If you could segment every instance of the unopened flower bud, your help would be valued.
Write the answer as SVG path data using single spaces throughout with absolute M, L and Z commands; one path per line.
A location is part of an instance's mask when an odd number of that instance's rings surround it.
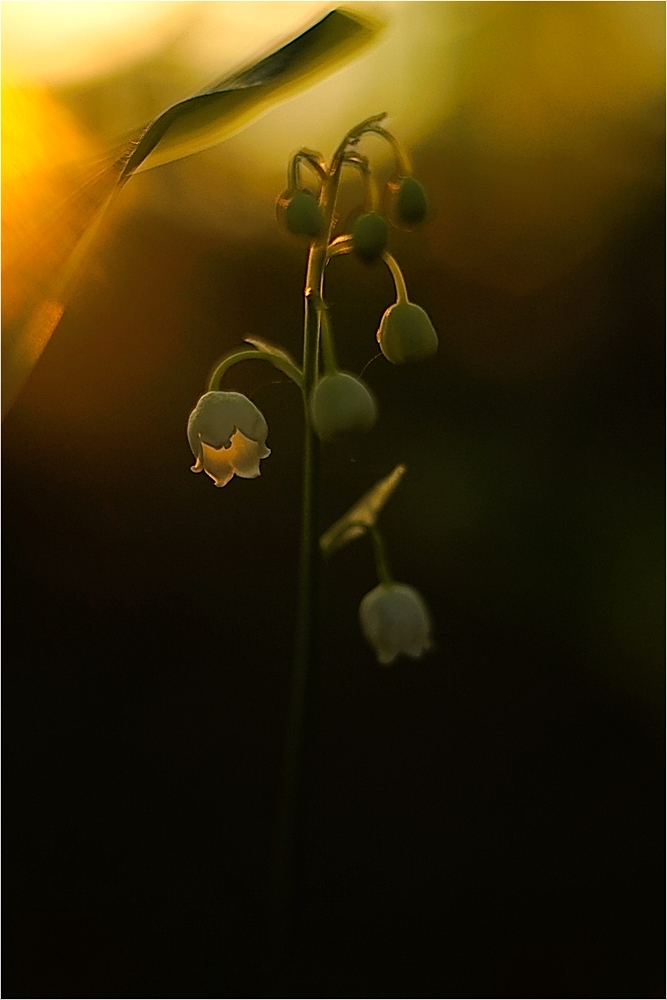
M 384 355 L 391 363 L 398 364 L 426 359 L 438 350 L 438 337 L 427 313 L 419 306 L 410 302 L 397 302 L 386 310 L 382 318 L 377 334 L 377 340 Z
M 367 431 L 374 425 L 377 415 L 377 410 L 374 398 L 364 383 L 354 376 L 341 372 L 336 372 L 320 379 L 312 393 L 310 406 L 313 425 L 317 436 L 323 441 L 330 441 L 350 434 Z
M 365 638 L 374 649 L 380 664 L 388 665 L 398 656 L 404 654 L 416 659 L 421 657 L 431 646 L 431 624 L 429 611 L 421 595 L 413 587 L 403 584 L 394 583 L 378 585 L 362 599 L 359 610 L 360 625 Z
M 279 198 L 277 204 L 277 216 L 279 221 L 293 235 L 314 239 L 319 237 L 324 233 L 325 227 L 324 217 L 315 197 L 307 190 L 300 191 L 286 191 Z
M 428 204 L 426 194 L 420 182 L 411 176 L 401 177 L 390 185 L 392 196 L 392 215 L 396 225 L 409 228 L 423 222 L 428 212 Z
M 374 263 L 382 254 L 387 244 L 387 224 L 383 216 L 376 212 L 370 212 L 358 216 L 353 225 L 352 232 L 354 251 L 357 257 L 367 264 Z

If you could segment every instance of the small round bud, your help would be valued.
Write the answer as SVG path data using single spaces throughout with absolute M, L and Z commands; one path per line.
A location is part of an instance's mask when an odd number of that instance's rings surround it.
M 400 178 L 391 185 L 393 197 L 393 214 L 395 222 L 399 226 L 409 227 L 415 226 L 424 221 L 428 211 L 428 204 L 426 194 L 420 182 L 410 175 Z
M 310 406 L 312 422 L 317 436 L 323 441 L 330 441 L 350 434 L 368 431 L 374 424 L 377 416 L 376 403 L 371 393 L 362 381 L 351 375 L 340 371 L 320 379 L 312 393 Z
M 286 191 L 279 198 L 277 204 L 277 214 L 279 222 L 291 233 L 296 236 L 303 236 L 313 239 L 320 237 L 325 231 L 325 221 L 321 210 L 315 198 L 309 191 L 302 191 Z
M 352 234 L 354 245 L 354 251 L 357 257 L 367 264 L 374 263 L 382 254 L 387 244 L 387 225 L 385 219 L 378 212 L 370 212 L 357 217 L 352 228 Z
M 391 363 L 398 364 L 422 360 L 434 354 L 438 347 L 438 337 L 427 313 L 418 305 L 408 302 L 397 302 L 384 313 L 377 334 L 377 339 L 383 354 Z

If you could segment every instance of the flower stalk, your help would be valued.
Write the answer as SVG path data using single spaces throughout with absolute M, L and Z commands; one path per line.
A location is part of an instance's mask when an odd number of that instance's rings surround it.
M 372 525 L 369 529 L 373 550 L 378 578 L 381 583 L 386 586 L 391 586 L 394 582 L 390 569 L 384 541 L 380 532 L 376 525 Z
M 386 251 L 381 255 L 388 268 L 392 276 L 395 286 L 397 297 L 397 303 L 405 303 L 409 302 L 408 291 L 402 271 L 397 261 L 389 252 Z
M 317 637 L 317 602 L 320 562 L 316 503 L 319 466 L 319 443 L 312 424 L 309 402 L 318 377 L 323 304 L 324 275 L 341 167 L 334 164 L 322 186 L 319 203 L 325 218 L 325 237 L 310 244 L 304 293 L 303 381 L 304 428 L 298 597 L 294 655 L 292 669 L 289 710 L 278 821 L 277 849 L 270 919 L 270 973 L 279 995 L 287 989 L 293 946 L 293 934 L 297 880 L 298 839 L 303 804 L 305 721 L 307 704 L 312 701 Z M 328 361 L 335 361 L 330 334 L 327 338 Z
M 232 352 L 218 362 L 208 380 L 208 388 L 189 416 L 188 439 L 195 458 L 194 472 L 205 471 L 221 488 L 234 478 L 253 479 L 260 475 L 260 462 L 271 454 L 266 445 L 268 427 L 263 415 L 246 396 L 219 388 L 229 369 L 242 361 L 261 360 L 288 376 L 302 391 L 304 423 L 297 615 L 271 893 L 269 973 L 273 996 L 294 996 L 290 975 L 294 958 L 296 905 L 298 893 L 311 731 L 315 710 L 320 559 L 367 532 L 371 538 L 379 583 L 360 604 L 360 624 L 380 663 L 387 664 L 402 654 L 417 658 L 430 647 L 430 618 L 424 601 L 414 588 L 394 582 L 382 537 L 376 523 L 377 516 L 406 470 L 401 464 L 366 493 L 319 539 L 317 508 L 320 441 L 331 442 L 371 429 L 377 419 L 377 406 L 373 392 L 356 374 L 340 370 L 324 292 L 325 268 L 331 257 L 352 252 L 367 266 L 383 259 L 394 279 L 397 300 L 385 313 L 375 336 L 385 357 L 396 364 L 429 356 L 437 347 L 437 337 L 424 310 L 410 302 L 401 269 L 386 249 L 388 229 L 368 157 L 358 152 L 357 145 L 365 134 L 374 134 L 391 143 L 399 172 L 396 219 L 403 226 L 418 224 L 426 213 L 426 199 L 418 182 L 408 174 L 409 163 L 398 141 L 380 125 L 386 115 L 373 115 L 347 133 L 328 165 L 318 152 L 303 148 L 289 160 L 287 187 L 276 202 L 278 222 L 308 248 L 304 295 L 304 330 L 301 368 L 281 347 L 258 337 L 245 338 L 250 347 Z M 332 238 L 337 222 L 335 208 L 343 167 L 352 166 L 362 177 L 363 203 L 350 231 Z M 309 169 L 317 183 L 317 193 L 301 186 L 301 168 Z
M 250 349 L 243 351 L 235 352 L 225 357 L 215 368 L 208 381 L 208 391 L 214 391 L 219 389 L 221 381 L 224 375 L 233 365 L 246 360 L 265 360 L 292 379 L 299 387 L 303 389 L 303 374 L 293 362 L 283 353 L 279 354 L 259 349 Z

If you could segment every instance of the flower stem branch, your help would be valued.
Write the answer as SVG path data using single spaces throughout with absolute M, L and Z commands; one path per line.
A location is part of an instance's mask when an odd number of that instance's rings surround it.
M 327 255 L 326 264 L 328 264 L 331 258 L 339 255 L 351 253 L 354 247 L 354 243 L 352 237 L 348 234 L 338 236 L 332 240 L 327 249 Z
M 392 149 L 395 158 L 397 170 L 400 176 L 407 176 L 412 174 L 412 168 L 406 151 L 402 145 L 392 133 L 382 127 L 379 122 L 375 122 L 368 125 L 365 131 L 374 133 L 378 135 L 389 143 Z
M 294 155 L 290 162 L 288 170 L 288 186 L 291 191 L 300 187 L 300 167 L 301 163 L 306 163 L 317 176 L 320 183 L 323 183 L 326 179 L 327 173 L 326 164 L 318 152 L 304 148 Z
M 355 146 L 366 132 L 375 131 L 376 126 L 387 117 L 387 113 L 383 112 L 369 117 L 350 130 L 340 144 L 333 156 L 329 172 L 332 176 L 337 174 L 344 156 L 349 146 Z
M 371 525 L 368 530 L 370 534 L 379 582 L 385 586 L 391 586 L 394 582 L 390 569 L 384 541 L 380 532 L 376 525 Z
M 341 525 L 340 530 L 330 537 L 327 548 L 329 552 L 335 552 L 339 538 L 349 533 L 351 529 L 359 529 L 358 535 L 369 533 L 371 540 L 378 578 L 379 582 L 386 586 L 390 586 L 395 582 L 390 569 L 387 553 L 382 535 L 377 525 L 366 520 L 360 519 L 346 521 Z
M 368 157 L 362 155 L 354 151 L 348 151 L 343 158 L 343 162 L 357 168 L 361 174 L 364 188 L 364 194 L 363 203 L 364 211 L 368 212 L 377 211 L 379 207 L 380 200 L 376 182 L 370 168 Z
M 410 302 L 407 287 L 403 273 L 396 259 L 388 251 L 384 251 L 382 257 L 392 276 L 395 286 L 397 297 L 397 302 Z M 354 245 L 353 239 L 349 234 L 337 236 L 327 247 L 327 263 L 334 257 L 352 252 Z
M 261 360 L 269 363 L 289 377 L 303 390 L 304 381 L 303 374 L 296 365 L 292 363 L 288 357 L 282 353 L 276 354 L 263 350 L 252 349 L 233 353 L 224 358 L 215 368 L 208 381 L 207 391 L 218 391 L 223 376 L 229 368 L 240 362 L 250 360 Z
M 401 269 L 397 261 L 388 251 L 382 253 L 382 258 L 391 272 L 395 285 L 397 296 L 397 302 L 406 304 L 409 300 L 406 283 Z

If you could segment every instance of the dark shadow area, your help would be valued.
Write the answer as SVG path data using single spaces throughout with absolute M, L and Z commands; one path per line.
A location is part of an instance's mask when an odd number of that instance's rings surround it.
M 382 417 L 371 435 L 323 450 L 321 518 L 324 529 L 380 477 L 405 460 L 409 472 L 382 517 L 396 578 L 420 588 L 434 613 L 437 647 L 424 660 L 378 667 L 358 630 L 358 601 L 376 584 L 370 548 L 359 541 L 336 556 L 326 570 L 322 593 L 321 670 L 293 993 L 297 997 L 664 997 L 663 669 L 664 437 L 664 223 L 662 131 L 640 130 L 652 178 L 592 249 L 575 244 L 538 280 L 540 243 L 489 252 L 478 268 L 455 266 L 469 249 L 464 202 L 479 221 L 494 208 L 480 196 L 491 169 L 456 115 L 415 151 L 415 166 L 438 210 L 430 230 L 391 236 L 414 300 L 426 307 L 441 337 L 435 362 L 401 369 L 376 356 L 374 332 L 392 293 L 386 272 L 345 259 L 332 263 L 328 293 L 343 366 L 363 375 L 377 396 Z M 250 333 L 298 351 L 304 254 L 277 233 L 265 243 L 191 229 L 137 207 L 118 217 L 98 271 L 85 280 L 4 426 L 4 583 L 5 997 L 265 997 L 266 899 L 295 610 L 301 418 L 298 390 L 267 367 L 240 366 L 226 386 L 249 394 L 268 419 L 271 452 L 257 481 L 234 480 L 222 490 L 191 472 L 185 425 L 214 361 Z M 571 182 L 567 168 L 552 165 L 557 193 Z

